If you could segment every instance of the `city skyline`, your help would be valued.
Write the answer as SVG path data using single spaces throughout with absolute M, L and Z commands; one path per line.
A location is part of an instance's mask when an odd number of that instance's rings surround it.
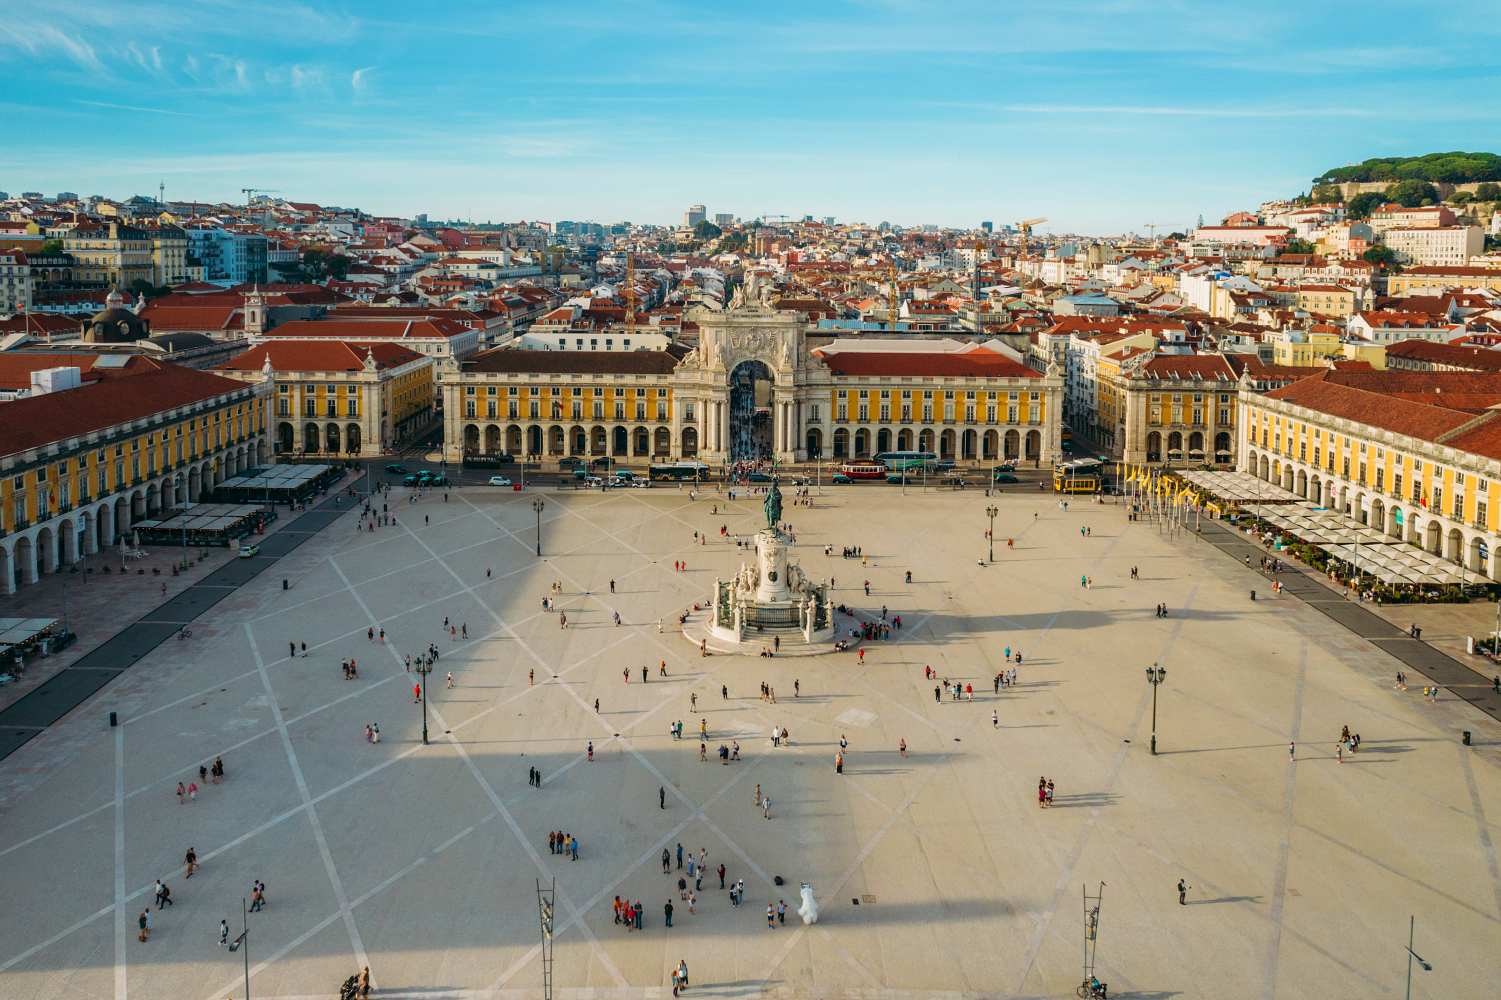
M 294 200 L 357 206 L 373 213 L 491 220 L 558 219 L 676 223 L 690 202 L 747 219 L 769 214 L 968 227 L 1046 215 L 1046 231 L 1092 233 L 1169 229 L 1305 190 L 1318 171 L 1370 156 L 1495 147 L 1497 113 L 1475 98 L 1497 84 L 1485 56 L 1501 33 L 1473 3 L 1394 32 L 1395 5 L 1366 5 L 1353 12 L 1272 5 L 1226 17 L 1207 5 L 1122 3 L 1062 3 L 997 13 L 977 4 L 842 3 L 809 12 L 783 3 L 709 18 L 679 4 L 466 13 L 367 4 L 356 13 L 323 5 L 73 4 L 64 16 L 48 5 L 23 1 L 0 16 L 0 59 L 13 83 L 3 107 L 15 133 L 28 137 L 0 153 L 0 189 L 151 195 L 162 182 L 169 197 L 239 201 L 241 187 L 272 189 Z M 76 155 L 85 135 L 113 147 L 95 158 Z

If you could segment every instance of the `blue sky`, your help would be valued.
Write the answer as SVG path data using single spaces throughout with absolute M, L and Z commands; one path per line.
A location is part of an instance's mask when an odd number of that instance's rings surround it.
M 1111 233 L 1155 223 L 1176 227 L 1302 190 L 1322 168 L 1372 156 L 1459 149 L 1501 150 L 1501 20 L 1493 3 L 1458 1 L 1428 10 L 1410 3 L 1210 3 L 1143 0 L 948 3 L 894 0 L 716 2 L 361 3 L 9 0 L 0 5 L 0 190 L 68 190 L 128 197 L 165 183 L 169 198 L 239 199 L 242 186 L 280 189 L 285 197 L 391 213 L 495 219 L 677 221 L 690 201 L 746 217 L 774 213 L 958 226 L 1047 215 L 1048 230 Z

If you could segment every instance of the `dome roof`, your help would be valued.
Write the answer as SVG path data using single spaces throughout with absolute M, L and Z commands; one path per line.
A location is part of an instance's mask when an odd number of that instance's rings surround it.
M 149 335 L 149 323 L 123 305 L 123 298 L 116 289 L 106 297 L 106 309 L 96 314 L 83 324 L 82 339 L 94 343 L 125 343 L 143 339 Z

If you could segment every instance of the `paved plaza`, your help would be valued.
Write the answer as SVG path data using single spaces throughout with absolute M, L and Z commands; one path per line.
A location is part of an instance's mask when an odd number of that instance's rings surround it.
M 1432 972 L 1416 974 L 1415 997 L 1492 997 L 1501 967 L 1501 726 L 1447 691 L 1435 704 L 1392 685 L 1397 662 L 1295 598 L 1266 599 L 1266 582 L 1211 544 L 1128 521 L 1120 507 L 1025 493 L 1002 497 L 860 485 L 787 509 L 802 566 L 865 615 L 901 615 L 903 627 L 857 654 L 788 658 L 701 656 L 675 629 L 676 615 L 749 556 L 718 532 L 747 535 L 763 524 L 760 501 L 666 489 L 544 493 L 539 562 L 532 495 L 473 488 L 411 504 L 400 488 L 388 500 L 400 524 L 362 532 L 349 512 L 205 613 L 188 641 L 161 644 L 73 713 L 0 763 L 0 995 L 9 1000 L 244 997 L 242 957 L 218 946 L 221 917 L 239 934 L 241 896 L 263 879 L 269 905 L 249 919 L 253 997 L 324 998 L 367 963 L 379 997 L 474 998 L 542 995 L 535 880 L 558 878 L 555 977 L 558 997 L 664 997 L 677 960 L 687 959 L 694 997 L 1072 997 L 1085 948 L 1081 890 L 1103 891 L 1097 965 L 1113 996 L 1251 998 L 1402 996 L 1409 914 Z M 710 873 L 691 914 L 660 858 L 678 845 L 746 883 L 745 905 L 736 909 Z M 442 653 L 432 679 L 428 747 L 404 659 L 434 643 Z M 174 789 L 222 754 L 228 777 L 180 805 Z M 159 876 L 173 889 L 145 944 L 136 929 Z M 924 666 L 974 688 L 973 701 L 936 700 Z M 1155 661 L 1168 668 L 1156 702 L 1160 754 L 1148 753 L 1153 702 L 1143 669 Z M 644 930 L 631 933 L 611 920 L 616 895 L 645 904 Z M 1024 654 L 1015 688 L 991 690 L 1007 646 Z M 813 883 L 822 914 L 812 927 L 795 916 L 800 881 Z M 579 837 L 577 862 L 548 853 L 549 829 Z M 981 565 L 990 502 L 998 506 L 995 565 Z M 1359 754 L 1335 757 L 1343 724 L 1363 736 Z M 722 766 L 711 751 L 735 739 L 744 759 Z M 766 905 L 787 900 L 787 924 L 767 929 Z M 1037 807 L 1038 776 L 1055 781 L 1055 805 Z M 556 583 L 567 627 L 541 604 Z M 181 859 L 192 845 L 203 868 L 186 880 Z M 710 761 L 699 761 L 699 719 L 708 725 Z M 850 743 L 843 775 L 833 769 L 841 737 Z M 356 657 L 360 678 L 344 680 L 339 661 Z M 770 746 L 775 725 L 788 728 L 791 746 Z M 769 820 L 754 803 L 757 785 L 772 801 Z M 858 544 L 870 563 L 839 556 Z

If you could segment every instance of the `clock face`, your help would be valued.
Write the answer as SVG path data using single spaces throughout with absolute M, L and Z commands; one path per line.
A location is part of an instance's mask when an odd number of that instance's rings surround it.
M 774 570 L 768 572 L 768 580 L 774 584 L 778 579 L 778 573 Z

